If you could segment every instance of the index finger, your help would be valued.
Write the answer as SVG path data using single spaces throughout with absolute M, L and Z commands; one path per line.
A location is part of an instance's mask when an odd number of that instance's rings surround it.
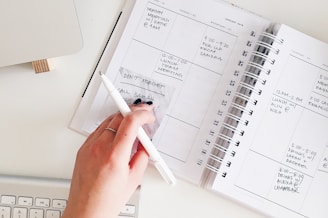
M 129 160 L 134 142 L 136 139 L 139 127 L 140 127 L 145 124 L 149 123 L 154 122 L 155 118 L 153 113 L 152 111 L 144 110 L 137 110 L 128 114 L 124 117 L 115 137 L 113 144 L 114 144 L 112 148 L 114 152 L 119 154 L 121 155 L 116 155 L 122 158 L 126 158 Z

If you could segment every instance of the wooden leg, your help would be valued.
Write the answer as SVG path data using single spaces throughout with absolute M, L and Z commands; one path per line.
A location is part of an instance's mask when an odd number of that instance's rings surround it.
M 32 65 L 35 72 L 36 73 L 48 72 L 50 71 L 50 67 L 49 63 L 47 59 L 43 59 L 41 60 L 37 60 L 32 62 Z

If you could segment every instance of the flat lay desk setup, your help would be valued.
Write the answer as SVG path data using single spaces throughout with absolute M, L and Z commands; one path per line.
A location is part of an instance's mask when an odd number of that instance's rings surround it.
M 85 140 L 84 136 L 68 128 L 71 120 L 79 103 L 81 96 L 100 57 L 107 40 L 124 5 L 124 1 L 114 0 L 96 0 L 92 1 L 75 1 L 75 6 L 83 40 L 83 48 L 79 51 L 72 54 L 51 58 L 54 67 L 50 72 L 35 74 L 29 63 L 0 67 L 0 99 L 1 103 L 0 124 L 0 174 L 33 176 L 38 177 L 53 177 L 69 179 L 72 173 L 76 152 Z M 167 185 L 153 166 L 147 169 L 142 185 L 139 209 L 139 218 L 196 217 L 250 217 L 266 217 L 221 195 L 214 194 L 184 180 L 179 179 L 174 187 Z M 283 1 L 279 0 L 265 2 L 258 0 L 230 0 L 229 2 L 274 21 L 284 23 L 309 35 L 328 43 L 328 16 L 327 12 L 328 2 L 323 0 L 306 1 L 302 0 Z

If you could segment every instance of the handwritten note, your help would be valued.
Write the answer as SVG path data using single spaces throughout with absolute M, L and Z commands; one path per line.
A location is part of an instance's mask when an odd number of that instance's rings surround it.
M 124 68 L 120 68 L 118 76 L 116 82 L 118 84 L 117 88 L 121 94 L 127 101 L 139 98 L 143 99 L 145 101 L 155 101 L 156 97 L 160 96 L 165 99 L 167 96 L 167 86 L 162 83 L 146 77 L 141 75 L 136 74 L 129 70 Z
M 290 147 L 288 149 L 286 153 L 285 160 L 286 164 L 287 164 L 299 170 L 307 170 L 315 168 L 318 157 L 318 152 L 314 150 L 303 145 L 292 143 Z M 315 166 L 312 165 L 315 164 Z
M 156 118 L 156 123 L 152 126 L 151 133 L 155 132 L 166 113 L 175 89 L 163 83 L 136 73 L 135 73 L 130 70 L 121 67 L 115 81 L 116 86 L 118 90 L 128 104 L 132 104 L 135 100 L 139 98 L 145 102 L 152 101 L 154 105 L 154 111 Z
M 314 92 L 316 92 L 325 96 L 328 97 L 328 75 L 321 73 L 319 76 L 319 77 L 316 83 L 314 88 Z
M 311 95 L 310 95 L 307 107 L 312 110 L 317 112 L 327 117 L 328 117 L 328 77 L 327 73 L 321 72 L 323 73 L 319 73 L 318 77 L 314 82 L 314 86 Z
M 220 52 L 223 53 L 223 49 L 224 50 L 229 48 L 229 44 L 223 41 L 216 38 L 212 37 L 205 36 L 201 44 L 200 49 L 199 55 L 205 57 L 216 60 L 220 63 L 223 59 L 223 55 L 221 56 Z
M 272 96 L 270 105 L 270 109 L 269 109 L 271 113 L 277 114 L 279 115 L 284 113 L 288 113 L 292 110 L 296 108 L 296 104 L 292 102 L 288 101 L 283 98 L 275 96 Z
M 146 9 L 146 16 L 145 20 L 143 24 L 145 28 L 150 28 L 154 30 L 159 30 L 162 28 L 163 28 L 167 27 L 170 20 L 169 18 L 165 16 L 164 11 L 165 10 L 157 8 L 149 7 L 149 5 Z
M 328 146 L 327 146 L 325 151 L 322 157 L 322 159 L 319 165 L 319 171 L 323 172 L 328 173 Z
M 310 110 L 311 109 L 320 113 L 326 116 L 328 116 L 328 98 L 322 98 L 322 97 L 318 95 L 313 95 L 315 96 L 311 96 L 308 102 L 308 106 Z
M 144 127 L 147 133 L 151 136 L 155 133 L 166 113 L 171 101 L 173 95 L 175 91 L 175 89 L 164 83 L 136 73 L 126 68 L 120 67 L 115 77 L 115 79 L 111 78 L 115 86 L 127 103 L 127 104 L 131 105 L 135 100 L 140 98 L 144 102 L 152 101 L 154 106 L 153 112 L 156 118 L 155 123 Z M 92 106 L 88 115 L 91 119 L 85 121 L 82 127 L 83 131 L 90 132 L 97 128 L 97 126 L 111 114 L 115 113 L 119 110 L 110 96 L 104 86 L 100 86 L 98 94 L 95 98 Z
M 311 181 L 312 178 L 292 168 L 287 167 L 280 165 L 273 181 L 273 185 L 268 197 L 270 199 L 276 202 L 277 204 L 287 206 L 289 207 L 289 209 L 297 211 L 301 206 L 305 198 L 310 187 Z
M 272 188 L 276 191 L 287 192 L 295 193 L 299 193 L 300 192 L 300 188 L 302 184 L 304 177 L 304 175 L 294 170 L 289 169 L 291 168 L 280 167 L 278 171 L 274 187 Z
M 157 73 L 170 77 L 177 80 L 184 81 L 186 76 L 186 73 L 185 73 L 190 65 L 191 64 L 184 59 L 169 54 L 163 53 L 162 53 L 159 59 L 159 62 L 157 67 L 156 70 Z

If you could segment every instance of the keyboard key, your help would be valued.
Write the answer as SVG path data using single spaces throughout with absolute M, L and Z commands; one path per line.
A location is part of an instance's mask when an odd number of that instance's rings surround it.
M 11 208 L 9 207 L 4 206 L 0 206 L 0 217 L 3 218 L 10 218 L 11 212 Z
M 50 205 L 50 199 L 44 198 L 36 198 L 35 201 L 35 206 L 40 207 L 49 207 Z
M 28 217 L 33 218 L 43 218 L 44 212 L 42 209 L 30 209 L 30 216 Z
M 60 214 L 61 214 L 60 211 L 52 210 L 47 210 L 46 215 L 46 217 L 44 218 L 60 218 L 61 217 Z
M 23 206 L 32 206 L 33 202 L 33 198 L 31 197 L 18 197 L 18 205 Z
M 28 214 L 28 210 L 27 208 L 23 208 L 17 207 L 13 209 L 13 218 L 27 218 Z
M 135 206 L 131 205 L 125 205 L 121 211 L 120 212 L 127 215 L 134 215 L 136 213 L 136 209 Z
M 16 197 L 14 196 L 8 195 L 4 195 L 2 196 L 1 197 L 1 204 L 5 204 L 12 205 L 16 204 Z
M 0 218 L 61 218 L 63 211 L 66 207 L 67 203 L 67 199 L 56 199 L 26 196 L 27 195 L 16 196 L 8 194 L 10 195 L 0 195 Z M 136 205 L 131 205 L 127 204 L 122 208 L 121 212 L 117 218 L 136 218 L 138 217 L 136 213 L 137 209 Z
M 52 207 L 61 209 L 65 209 L 67 201 L 65 200 L 58 199 L 54 199 L 53 202 L 53 203 Z

